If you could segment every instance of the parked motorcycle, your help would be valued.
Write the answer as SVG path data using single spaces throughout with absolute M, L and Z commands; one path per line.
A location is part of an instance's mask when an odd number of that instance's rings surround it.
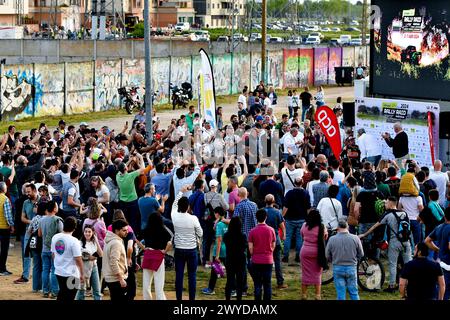
M 125 88 L 127 87 L 122 87 L 118 89 L 118 92 L 120 96 L 123 101 L 125 108 L 128 114 L 132 114 L 134 109 L 142 110 L 145 106 L 145 94 L 144 94 L 142 102 L 138 94 L 138 89 L 140 88 L 134 86 L 129 89 Z M 157 97 L 158 91 L 157 91 L 153 93 L 152 98 L 152 103 L 154 102 L 156 97 Z
M 185 82 L 181 84 L 181 89 L 177 86 L 170 83 L 170 90 L 172 91 L 172 95 L 171 98 L 172 102 L 173 110 L 175 110 L 176 106 L 181 106 L 186 109 L 189 102 L 193 97 L 192 89 L 192 85 L 188 82 Z

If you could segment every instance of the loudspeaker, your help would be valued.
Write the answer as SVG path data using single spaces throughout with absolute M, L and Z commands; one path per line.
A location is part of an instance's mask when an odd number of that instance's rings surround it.
M 440 112 L 439 119 L 439 138 L 442 139 L 450 139 L 450 125 L 449 127 L 450 119 L 450 112 Z
M 353 73 L 354 71 L 353 67 L 335 67 L 335 80 L 338 85 L 351 84 L 353 83 Z
M 350 127 L 354 127 L 355 125 L 355 102 L 343 102 L 343 122 L 344 126 Z

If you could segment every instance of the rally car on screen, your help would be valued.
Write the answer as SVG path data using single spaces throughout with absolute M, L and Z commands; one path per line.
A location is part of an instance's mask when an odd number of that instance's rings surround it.
M 421 52 L 418 52 L 415 46 L 408 46 L 407 48 L 401 51 L 401 62 L 404 63 L 409 63 L 413 65 L 420 65 L 422 54 Z

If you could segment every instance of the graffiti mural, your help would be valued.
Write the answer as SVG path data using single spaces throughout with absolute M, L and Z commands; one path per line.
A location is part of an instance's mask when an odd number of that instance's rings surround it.
M 169 102 L 169 87 L 168 78 L 170 67 L 170 58 L 156 58 L 152 60 L 152 88 L 154 92 L 158 92 L 157 96 L 154 102 L 156 104 L 160 104 Z
M 309 86 L 307 85 L 312 85 L 314 81 L 314 49 L 301 49 L 300 51 L 299 64 L 299 81 L 300 87 Z
M 250 54 L 234 54 L 233 59 L 232 92 L 233 94 L 242 92 L 243 87 L 249 85 L 250 77 Z
M 342 66 L 350 66 L 354 67 L 355 65 L 355 51 L 354 47 L 344 47 L 343 50 L 343 61 Z
M 84 62 L 82 63 L 68 63 L 66 69 L 67 98 L 66 105 L 66 114 L 73 114 L 84 113 L 93 111 L 94 93 L 93 80 L 93 62 Z
M 116 60 L 106 61 L 100 60 L 96 61 L 95 74 L 96 91 L 95 106 L 95 111 L 102 111 L 111 109 L 115 109 L 120 107 L 120 96 L 117 89 L 121 86 L 121 60 Z
M 283 52 L 281 51 L 270 51 L 268 55 L 268 61 L 267 68 L 268 74 L 267 83 L 273 86 L 273 87 L 277 89 L 281 89 L 283 86 L 283 77 L 281 76 L 283 73 Z
M 299 65 L 298 60 L 298 49 L 283 49 L 284 61 L 284 86 L 287 88 L 296 88 L 298 85 Z
M 335 79 L 335 67 L 340 67 L 342 63 L 342 48 L 337 47 L 339 48 L 329 48 L 329 57 L 328 70 L 329 68 L 328 75 L 328 84 L 336 84 Z
M 199 55 L 195 55 L 197 56 L 192 56 L 192 82 L 193 96 L 195 100 L 198 96 L 199 88 L 199 81 L 198 76 L 200 72 L 201 66 L 201 59 Z
M 188 57 L 172 57 L 171 65 L 170 80 L 174 85 L 180 86 L 183 82 L 187 82 L 192 83 L 191 74 L 191 58 L 190 56 Z
M 31 66 L 19 65 L 12 65 L 8 66 L 5 66 L 3 73 L 0 77 L 1 114 L 2 120 L 16 120 L 27 117 L 33 116 L 34 108 L 42 106 L 42 80 L 41 76 L 33 73 Z
M 53 115 L 64 115 L 64 64 L 36 64 L 34 71 L 36 75 L 40 75 L 42 87 L 42 104 L 35 105 L 34 116 L 39 117 Z
M 328 48 L 316 48 L 314 51 L 314 79 L 315 85 L 322 85 L 327 84 L 328 78 Z
M 130 86 L 138 87 L 138 94 L 142 101 L 145 93 L 145 59 L 123 59 L 122 86 L 127 87 L 132 87 Z
M 231 85 L 231 54 L 225 54 L 223 55 L 212 55 L 212 62 L 214 75 L 214 79 L 215 91 L 216 95 L 225 95 L 230 93 Z
M 262 79 L 261 70 L 261 54 L 258 52 L 251 52 L 251 84 L 250 88 L 251 90 L 255 89 Z

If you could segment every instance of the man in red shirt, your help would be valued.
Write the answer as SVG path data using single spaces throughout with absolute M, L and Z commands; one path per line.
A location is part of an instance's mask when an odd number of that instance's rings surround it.
M 276 243 L 276 238 L 274 229 L 269 226 L 265 223 L 267 216 L 267 212 L 263 209 L 259 209 L 256 213 L 256 217 L 258 224 L 250 231 L 248 239 L 248 247 L 251 257 L 253 281 L 254 281 L 254 293 L 256 301 L 261 301 L 262 292 L 262 288 L 264 288 L 264 301 L 268 301 L 271 300 L 272 292 L 271 284 L 273 260 L 273 253 Z

